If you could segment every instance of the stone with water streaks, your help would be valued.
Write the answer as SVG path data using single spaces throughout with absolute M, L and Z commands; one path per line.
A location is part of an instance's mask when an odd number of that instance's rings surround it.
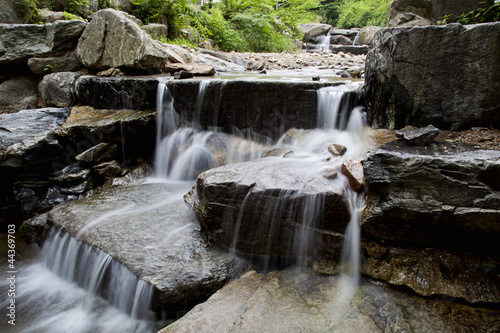
M 300 24 L 300 31 L 304 34 L 303 41 L 305 42 L 309 42 L 313 41 L 319 36 L 326 35 L 331 28 L 332 30 L 332 26 L 327 24 L 311 23 L 307 24 Z
M 224 246 L 234 247 L 241 252 L 262 255 L 298 255 L 299 251 L 304 251 L 302 255 L 338 257 L 344 232 L 350 217 L 348 202 L 344 195 L 344 185 L 340 179 L 328 179 L 322 176 L 321 170 L 327 166 L 328 162 L 323 162 L 318 165 L 311 162 L 298 159 L 268 157 L 262 159 L 241 163 L 235 163 L 205 171 L 197 179 L 195 197 L 191 202 L 204 230 L 211 241 Z M 298 233 L 303 234 L 304 238 L 296 239 Z M 305 246 L 300 250 L 299 242 Z
M 169 312 L 184 311 L 205 300 L 231 279 L 236 277 L 240 268 L 238 260 L 229 254 L 208 246 L 191 211 L 182 201 L 182 196 L 192 185 L 185 183 L 178 184 L 148 184 L 113 188 L 101 194 L 59 205 L 48 212 L 47 223 L 63 229 L 74 237 L 80 234 L 80 240 L 89 245 L 100 249 L 127 267 L 131 272 L 152 285 L 156 290 L 153 308 Z

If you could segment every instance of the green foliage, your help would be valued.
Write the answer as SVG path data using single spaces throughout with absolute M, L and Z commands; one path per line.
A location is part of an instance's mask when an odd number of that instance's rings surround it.
M 68 5 L 65 9 L 66 12 L 83 17 L 87 17 L 90 13 L 88 9 L 90 5 L 90 4 L 89 0 L 69 0 Z
M 480 3 L 482 7 L 468 13 L 464 13 L 457 17 L 455 21 L 462 24 L 471 24 L 491 22 L 500 21 L 500 0 L 488 0 L 486 1 L 481 1 Z
M 390 0 L 344 0 L 342 4 L 339 8 L 339 18 L 337 24 L 338 28 L 351 28 L 355 27 L 360 28 L 373 25 L 376 26 L 386 26 L 388 21 L 390 5 L 392 1 Z
M 145 23 L 167 23 L 169 32 L 169 37 L 173 39 L 180 37 L 182 29 L 189 27 L 190 19 L 196 19 L 199 10 L 192 0 L 136 0 L 131 2 L 135 5 L 131 13 Z
M 315 10 L 322 18 L 322 22 L 336 27 L 339 16 L 339 10 L 340 6 L 343 2 L 343 0 L 322 0 L 319 7 Z
M 16 7 L 19 12 L 22 16 L 26 17 L 28 23 L 36 24 L 41 23 L 42 23 L 42 19 L 40 15 L 37 7 L 38 3 L 38 0 L 21 0 L 16 3 Z
M 234 29 L 230 22 L 226 21 L 221 10 L 218 8 L 213 8 L 208 10 L 202 18 L 203 25 L 206 29 L 203 35 L 208 38 L 212 38 L 219 49 L 226 51 L 236 50 L 241 51 L 245 50 L 245 44 L 243 39 L 239 32 Z

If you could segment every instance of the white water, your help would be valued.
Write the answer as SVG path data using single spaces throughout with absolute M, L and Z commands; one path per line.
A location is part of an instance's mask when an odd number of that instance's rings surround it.
M 150 310 L 152 287 L 134 275 L 106 254 L 54 229 L 41 253 L 41 261 L 23 266 L 18 277 L 18 311 L 23 314 L 16 327 L 10 332 L 83 332 L 152 332 L 161 327 Z M 194 179 L 201 171 L 223 164 L 259 158 L 269 146 L 252 140 L 252 135 L 231 135 L 214 131 L 201 131 L 194 125 L 187 127 L 180 126 L 179 117 L 174 110 L 172 97 L 162 82 L 158 90 L 158 128 L 155 167 L 155 176 L 164 179 Z M 334 159 L 337 166 L 345 159 L 363 157 L 364 149 L 362 142 L 363 122 L 360 109 L 349 110 L 341 108 L 341 98 L 353 88 L 323 88 L 318 93 L 318 130 L 297 130 L 299 140 L 285 143 L 283 138 L 276 143 L 274 147 L 293 147 L 296 151 L 295 158 L 311 161 L 311 172 L 321 172 L 326 157 L 331 157 L 324 147 L 331 143 L 344 144 L 348 149 L 345 155 Z M 274 217 L 280 214 L 291 214 L 297 217 L 299 225 L 291 243 L 300 264 L 304 264 L 314 240 L 311 233 L 316 219 L 322 208 L 321 198 L 310 197 L 294 212 L 284 212 L 283 208 L 291 194 L 283 190 L 280 203 L 270 208 L 270 233 L 280 226 L 274 223 Z M 342 261 L 345 289 L 352 294 L 360 280 L 359 265 L 359 212 L 363 204 L 362 198 L 345 187 L 351 207 L 352 217 L 347 229 Z M 90 228 L 106 221 L 108 217 L 123 214 L 135 214 L 142 208 L 127 206 L 104 215 L 88 224 L 86 228 L 80 231 L 80 235 Z M 210 80 L 200 86 L 197 98 L 197 113 L 201 111 L 203 97 Z M 165 244 L 175 237 L 175 233 L 192 228 L 193 223 L 181 227 L 164 240 Z M 239 226 L 236 220 L 233 250 L 238 245 Z M 220 149 L 225 153 L 225 159 L 215 158 Z M 270 237 L 267 241 L 268 249 L 275 245 Z M 0 281 L 1 290 L 7 287 L 6 281 Z M 246 214 L 244 203 L 240 215 Z
M 326 36 L 322 36 L 319 42 L 318 50 L 322 50 L 327 53 L 330 53 L 331 51 L 330 49 L 331 33 L 329 30 Z

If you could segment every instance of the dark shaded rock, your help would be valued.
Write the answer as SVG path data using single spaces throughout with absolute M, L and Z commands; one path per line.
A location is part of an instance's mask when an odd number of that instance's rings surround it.
M 174 75 L 174 79 L 185 79 L 192 78 L 194 77 L 193 73 L 187 71 L 181 70 L 182 71 L 175 72 Z
M 340 156 L 344 155 L 347 150 L 347 149 L 345 146 L 337 144 L 331 144 L 328 146 L 328 150 L 332 155 L 336 156 Z
M 353 41 L 349 38 L 345 36 L 341 35 L 333 35 L 335 36 L 331 36 L 330 43 L 330 44 L 341 45 L 353 45 Z
M 265 274 L 258 274 L 252 271 L 231 282 L 216 293 L 206 302 L 197 306 L 182 318 L 158 333 L 197 332 L 314 332 L 322 333 L 333 332 L 358 332 L 419 331 L 432 332 L 495 331 L 500 329 L 500 325 L 497 318 L 500 313 L 498 309 L 489 309 L 448 302 L 440 299 L 425 299 L 392 289 L 384 284 L 367 283 L 362 285 L 352 298 L 345 299 L 339 277 L 316 276 L 313 272 L 289 269 Z
M 117 155 L 119 154 L 123 158 L 150 158 L 154 151 L 156 136 L 156 116 L 154 111 L 145 111 L 139 112 L 131 110 L 98 110 L 88 107 L 73 107 L 69 116 L 65 122 L 57 131 L 57 136 L 61 142 L 63 142 L 66 150 L 64 155 L 65 161 L 65 165 L 69 165 L 75 161 L 76 156 L 101 143 L 117 145 L 118 149 Z
M 57 72 L 73 72 L 79 70 L 81 67 L 79 61 L 74 52 L 70 52 L 63 56 L 59 57 L 37 58 L 36 57 L 28 59 L 28 65 L 32 72 L 39 75 L 43 74 L 47 74 Z
M 72 21 L 59 21 L 45 25 L 36 25 L 32 24 L 16 25 L 0 24 L 0 63 L 15 63 L 26 62 L 29 58 L 36 57 L 59 56 L 74 48 L 79 38 L 85 29 L 86 23 L 78 20 Z
M 138 27 L 136 19 L 127 13 L 108 8 L 97 12 L 90 23 L 87 26 L 79 41 L 77 48 L 77 55 L 83 65 L 90 68 L 100 70 L 112 67 L 121 68 L 126 68 L 139 70 L 154 69 L 162 69 L 168 61 L 169 54 L 165 46 L 161 43 L 154 40 Z
M 12 113 L 37 107 L 38 96 L 37 98 L 37 80 L 29 76 L 18 76 L 0 83 L 0 114 L 5 113 Z
M 363 244 L 362 248 L 366 255 L 366 261 L 361 269 L 363 273 L 375 279 L 384 281 L 390 284 L 408 286 L 420 295 L 426 296 L 437 295 L 443 295 L 448 298 L 457 298 L 464 299 L 470 302 L 490 302 L 497 303 L 500 299 L 500 278 L 497 274 L 500 270 L 500 257 L 496 255 L 480 255 L 470 252 L 465 253 L 427 248 L 414 248 L 403 246 L 388 245 L 387 243 L 371 241 Z
M 55 132 L 64 122 L 69 114 L 70 109 L 46 108 L 45 109 L 25 110 L 11 114 L 0 115 L 0 166 L 4 166 L 17 168 L 44 163 L 59 159 L 64 154 L 64 150 L 56 139 Z
M 113 160 L 114 161 L 105 162 L 98 165 L 92 166 L 92 170 L 101 177 L 103 178 L 107 178 L 116 177 L 121 175 L 123 171 L 118 162 Z
M 20 24 L 25 23 L 26 19 L 25 14 L 23 14 L 17 0 L 0 0 L 0 8 L 3 8 L 0 12 L 0 23 L 11 24 Z
M 77 198 L 77 196 L 71 195 L 66 195 L 69 193 L 64 193 L 45 178 L 40 176 L 36 177 L 31 176 L 26 179 L 22 179 L 16 182 L 13 187 L 13 191 L 15 203 L 22 215 L 25 217 L 33 216 L 33 214 L 39 213 L 45 211 L 49 208 L 68 200 L 73 200 Z
M 341 166 L 341 170 L 342 174 L 346 176 L 349 182 L 350 187 L 357 192 L 361 189 L 365 181 L 362 162 L 351 159 L 347 159 L 349 160 L 344 161 Z
M 477 126 L 500 126 L 500 95 L 496 93 L 500 88 L 500 64 L 497 60 L 497 52 L 500 48 L 500 22 L 464 26 L 457 24 L 409 28 L 385 28 L 379 31 L 374 38 L 373 49 L 367 56 L 366 67 L 366 86 L 365 90 L 368 106 L 368 122 L 373 126 L 394 129 L 398 129 L 410 125 L 421 127 L 431 124 L 442 129 L 459 129 Z M 449 66 L 449 59 L 453 59 L 453 66 Z M 478 49 L 476 45 L 489 45 Z
M 63 169 L 53 173 L 49 178 L 53 182 L 62 187 L 78 184 L 90 178 L 90 169 L 83 168 L 77 164 L 73 164 L 68 166 Z
M 497 243 L 500 233 L 500 212 L 498 203 L 500 199 L 500 151 L 479 151 L 467 146 L 456 145 L 455 152 L 447 152 L 434 143 L 428 146 L 411 146 L 395 141 L 384 145 L 369 157 L 365 163 L 366 190 L 366 207 L 362 228 L 363 238 L 379 244 L 386 255 L 372 258 L 372 253 L 368 252 L 369 267 L 365 270 L 377 278 L 387 278 L 393 283 L 407 285 L 422 295 L 439 294 L 462 298 L 472 302 L 496 302 L 500 300 L 498 273 L 500 265 L 500 253 Z M 390 269 L 383 261 L 395 263 Z
M 439 129 L 432 126 L 429 126 L 421 128 L 405 128 L 397 132 L 396 133 L 396 137 L 400 138 L 410 145 L 423 145 L 431 143 L 439 134 Z
M 195 76 L 212 76 L 216 74 L 214 67 L 211 65 L 195 63 L 189 64 L 183 64 L 177 63 L 175 64 L 167 64 L 165 67 L 165 72 L 171 73 L 175 73 L 181 71 L 186 71 L 191 73 Z
M 330 180 L 321 176 L 322 165 L 318 166 L 298 159 L 283 159 L 270 157 L 248 162 L 231 164 L 206 171 L 199 176 L 196 183 L 196 195 L 193 208 L 210 240 L 218 244 L 234 248 L 241 252 L 262 255 L 301 255 L 330 256 L 337 258 L 341 245 L 341 237 L 350 218 L 349 206 L 343 195 L 345 187 L 340 180 Z
M 300 31 L 304 34 L 303 41 L 305 42 L 309 42 L 313 41 L 319 36 L 326 35 L 331 28 L 332 30 L 332 26 L 327 24 L 312 23 L 310 24 L 300 24 Z
M 76 100 L 75 85 L 76 80 L 81 76 L 81 74 L 72 72 L 60 72 L 56 73 L 50 74 L 44 76 L 38 87 L 41 97 L 47 106 L 66 107 L 74 105 Z
M 89 245 L 102 250 L 127 267 L 133 273 L 155 287 L 154 308 L 171 313 L 188 309 L 194 305 L 205 300 L 239 272 L 236 260 L 230 255 L 208 247 L 191 211 L 182 202 L 182 194 L 188 190 L 189 184 L 150 184 L 145 185 L 118 187 L 88 198 L 65 203 L 55 207 L 48 213 L 48 223 L 64 230 Z
M 154 109 L 156 106 L 156 93 L 158 84 L 158 80 L 154 77 L 130 77 L 108 78 L 89 76 L 82 76 L 75 82 L 75 90 L 79 100 L 84 104 L 91 106 L 97 109 L 122 109 L 139 110 Z
M 113 159 L 113 158 L 117 151 L 117 145 L 115 144 L 100 143 L 95 146 L 83 152 L 75 157 L 76 160 L 81 162 L 88 163 L 97 164 L 104 161 Z
M 356 55 L 362 55 L 367 54 L 370 48 L 366 45 L 330 45 L 330 48 L 331 52 L 336 53 L 342 52 L 345 53 L 350 53 Z

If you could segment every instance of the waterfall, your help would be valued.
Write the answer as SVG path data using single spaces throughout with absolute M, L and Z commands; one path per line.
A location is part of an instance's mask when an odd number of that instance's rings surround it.
M 76 284 L 87 291 L 93 296 L 99 296 L 105 299 L 112 305 L 122 312 L 132 316 L 131 318 L 151 320 L 155 318 L 151 310 L 153 287 L 138 278 L 124 266 L 105 253 L 71 237 L 68 233 L 53 227 L 44 243 L 41 253 L 42 260 L 51 271 L 63 278 Z M 90 297 L 90 309 L 95 298 Z
M 331 37 L 331 33 L 329 30 L 326 35 L 321 37 L 321 38 L 319 41 L 319 46 L 318 50 L 320 51 L 323 49 L 324 52 L 329 53 L 331 52 L 330 47 Z

